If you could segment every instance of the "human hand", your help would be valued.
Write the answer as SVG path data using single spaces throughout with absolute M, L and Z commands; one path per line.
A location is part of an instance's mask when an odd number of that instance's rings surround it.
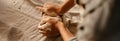
M 55 28 L 54 24 L 56 24 L 59 20 L 60 22 L 60 18 L 59 17 L 55 17 L 45 16 L 43 14 L 43 18 L 42 16 L 40 23 L 38 27 L 40 33 L 46 36 L 50 37 L 51 36 L 55 36 L 59 34 L 57 29 Z
M 57 16 L 58 15 L 59 7 L 60 6 L 58 6 L 53 3 L 45 3 L 43 7 L 41 7 L 37 6 L 36 8 L 41 11 L 46 13 L 47 15 L 52 16 Z
M 49 37 L 53 37 L 59 35 L 59 33 L 57 29 L 53 26 L 52 25 L 48 27 L 50 28 L 44 28 L 44 26 L 38 27 L 39 31 L 39 33 L 43 34 L 45 36 Z M 45 30 L 48 29 L 50 30 Z

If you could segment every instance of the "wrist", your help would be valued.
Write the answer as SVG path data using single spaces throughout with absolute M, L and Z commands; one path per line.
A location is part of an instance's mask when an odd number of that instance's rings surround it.
M 60 26 L 57 28 L 59 31 L 65 29 L 65 27 L 63 26 Z
M 60 26 L 57 28 L 59 32 L 62 32 L 68 29 L 63 25 L 64 26 Z
M 61 9 L 62 9 L 60 5 L 58 8 L 57 6 L 56 12 L 58 15 L 62 15 L 61 12 L 62 14 Z
M 55 24 L 55 26 L 58 30 L 63 29 L 65 28 L 63 23 L 59 21 Z

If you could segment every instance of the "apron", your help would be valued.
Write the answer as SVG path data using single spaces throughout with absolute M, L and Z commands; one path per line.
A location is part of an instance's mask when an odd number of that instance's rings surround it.
M 82 41 L 94 41 L 99 37 L 101 36 L 97 36 L 100 34 L 97 34 L 103 32 L 106 24 L 107 18 L 108 20 L 109 13 L 110 9 L 109 11 L 111 5 L 109 3 L 113 1 L 108 0 L 104 1 L 106 0 L 75 0 L 76 2 L 79 6 L 83 5 L 85 9 L 83 14 L 80 14 L 83 19 L 79 20 L 82 21 L 78 23 L 80 24 L 77 26 L 77 35 L 76 33 L 77 40 Z

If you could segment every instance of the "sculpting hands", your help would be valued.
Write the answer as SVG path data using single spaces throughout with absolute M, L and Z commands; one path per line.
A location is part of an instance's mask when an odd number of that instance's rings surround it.
M 44 35 L 49 36 L 47 37 L 52 36 L 52 37 L 58 35 L 59 34 L 57 26 L 59 26 L 58 22 L 62 21 L 61 20 L 61 18 L 57 15 L 56 11 L 57 12 L 58 7 L 55 7 L 57 6 L 50 3 L 49 4 L 47 3 L 42 7 L 37 7 L 37 9 L 45 13 L 43 14 L 41 19 L 39 20 L 41 20 L 38 27 L 40 33 L 42 33 Z M 56 26 L 56 24 L 57 24 L 57 25 Z
M 54 35 L 55 36 L 59 34 L 57 28 L 55 28 L 55 24 L 59 21 L 60 21 L 60 18 L 58 17 L 54 17 L 46 16 L 42 15 L 44 16 L 42 17 L 38 27 L 40 33 L 42 33 L 44 35 L 49 36 L 53 36 Z

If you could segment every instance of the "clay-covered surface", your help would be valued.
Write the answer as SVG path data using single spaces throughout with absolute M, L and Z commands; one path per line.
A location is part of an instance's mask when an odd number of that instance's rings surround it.
M 42 36 L 44 35 L 41 35 L 38 31 L 37 26 L 39 22 L 40 18 L 40 11 L 37 11 L 35 8 L 36 4 L 30 2 L 32 1 L 29 0 L 0 0 L 0 41 L 44 41 L 44 38 L 47 38 Z M 58 39 L 53 39 L 56 40 L 60 40 Z

